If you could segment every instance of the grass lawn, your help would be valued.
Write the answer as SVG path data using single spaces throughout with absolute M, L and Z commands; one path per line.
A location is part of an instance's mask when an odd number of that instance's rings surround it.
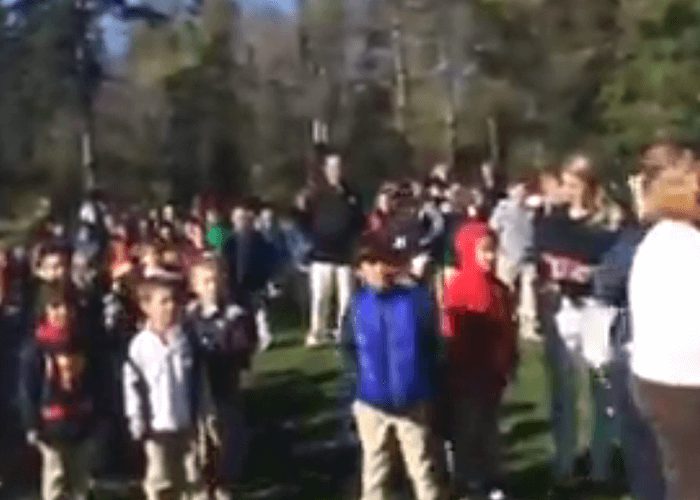
M 308 351 L 302 345 L 302 337 L 298 331 L 289 329 L 278 336 L 275 348 L 257 358 L 249 383 L 248 404 L 249 424 L 254 428 L 243 498 L 317 499 L 324 500 L 353 498 L 357 483 L 358 456 L 355 447 L 332 447 L 332 440 L 340 427 L 338 419 L 339 361 L 333 348 Z M 522 362 L 517 383 L 510 391 L 504 408 L 502 425 L 504 449 L 509 477 L 509 491 L 518 499 L 544 500 L 549 484 L 549 461 L 552 454 L 552 444 L 549 432 L 546 379 L 541 349 L 539 345 L 528 345 L 523 348 Z M 623 495 L 599 496 L 582 491 L 572 495 L 571 499 L 600 500 L 619 500 Z

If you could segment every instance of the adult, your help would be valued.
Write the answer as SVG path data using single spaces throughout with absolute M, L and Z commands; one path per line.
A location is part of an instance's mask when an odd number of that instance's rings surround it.
M 632 176 L 629 183 L 637 218 L 627 221 L 614 245 L 605 255 L 594 276 L 594 295 L 601 303 L 614 307 L 618 311 L 612 329 L 612 361 L 609 368 L 615 399 L 615 406 L 619 420 L 620 438 L 625 464 L 625 471 L 631 495 L 635 500 L 664 500 L 665 485 L 662 473 L 660 454 L 652 427 L 642 415 L 634 401 L 631 389 L 630 351 L 634 334 L 630 324 L 628 284 L 634 256 L 648 229 L 647 217 L 648 213 L 644 202 L 645 198 L 640 176 Z M 643 164 L 650 159 L 648 153 L 653 147 L 643 155 Z
M 330 153 L 325 156 L 323 167 L 323 181 L 311 194 L 307 207 L 309 226 L 313 246 L 310 271 L 311 305 L 310 330 L 306 340 L 307 347 L 315 347 L 324 341 L 331 302 L 334 287 L 338 303 L 336 309 L 339 326 L 348 304 L 353 286 L 353 275 L 350 263 L 354 245 L 364 226 L 364 218 L 359 198 L 348 186 L 343 177 L 342 157 L 336 153 Z M 339 330 L 335 330 L 334 336 L 337 340 Z
M 577 391 L 583 366 L 580 355 L 583 324 L 583 308 L 592 295 L 591 280 L 593 269 L 612 242 L 612 234 L 608 231 L 605 207 L 601 202 L 601 190 L 590 159 L 583 155 L 574 155 L 564 163 L 561 173 L 563 195 L 566 203 L 537 221 L 535 231 L 535 244 L 540 270 L 541 289 L 538 299 L 539 316 L 545 341 L 545 353 L 550 370 L 551 414 L 555 447 L 554 474 L 557 486 L 566 489 L 574 485 L 574 467 L 577 456 L 578 437 L 577 426 Z M 609 479 L 613 428 L 609 410 L 612 396 L 607 388 L 607 381 L 597 373 L 587 371 L 593 398 L 594 429 L 591 441 L 592 476 L 593 482 L 602 483 Z
M 642 412 L 651 422 L 660 447 L 667 489 L 666 498 L 670 500 L 688 500 L 700 498 L 700 475 L 697 470 L 700 459 L 700 434 L 697 429 L 700 413 L 700 345 L 696 315 L 697 305 L 695 289 L 700 278 L 700 231 L 698 227 L 700 220 L 700 166 L 690 153 L 680 148 L 670 148 L 665 153 L 657 148 L 654 161 L 644 166 L 643 177 L 647 192 L 647 207 L 651 216 L 656 222 L 640 245 L 635 256 L 629 284 L 629 297 L 634 339 L 631 355 L 631 363 L 637 400 Z

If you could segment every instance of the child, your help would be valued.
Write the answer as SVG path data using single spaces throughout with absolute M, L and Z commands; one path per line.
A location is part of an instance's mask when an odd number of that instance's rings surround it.
M 396 435 L 418 500 L 431 500 L 442 498 L 443 492 L 439 482 L 431 423 L 431 412 L 436 392 L 437 337 L 435 331 L 433 304 L 428 290 L 422 286 L 404 287 L 394 283 L 393 253 L 377 243 L 368 242 L 361 250 L 358 259 L 358 271 L 364 284 L 353 296 L 342 330 L 342 345 L 357 373 L 356 398 L 353 409 L 363 453 L 362 478 L 362 500 L 388 498 L 392 455 L 391 438 Z
M 495 488 L 494 481 L 498 479 L 498 409 L 504 389 L 515 367 L 516 353 L 515 327 L 509 293 L 505 285 L 498 281 L 494 274 L 497 248 L 496 239 L 485 224 L 478 222 L 469 222 L 458 231 L 455 242 L 458 259 L 458 272 L 448 283 L 445 291 L 444 304 L 446 312 L 445 331 L 447 342 L 449 382 L 453 407 L 454 477 L 457 494 L 464 494 L 471 481 L 491 489 L 491 498 L 502 498 L 503 494 Z
M 35 337 L 23 352 L 20 379 L 20 398 L 28 442 L 38 448 L 42 457 L 42 496 L 43 500 L 76 499 L 88 498 L 90 471 L 93 460 L 92 439 L 97 435 L 98 414 L 104 407 L 103 395 L 105 391 L 100 387 L 100 378 L 85 349 L 76 320 L 75 307 L 62 287 L 54 287 L 46 295 L 46 302 L 37 326 Z
M 31 296 L 30 302 L 32 309 L 29 315 L 29 320 L 32 325 L 35 320 L 44 308 L 47 294 L 49 289 L 54 286 L 65 286 L 70 280 L 69 266 L 70 256 L 68 250 L 63 246 L 51 244 L 40 248 L 34 270 L 34 279 L 32 283 Z
M 146 321 L 144 329 L 131 340 L 127 361 L 124 366 L 125 411 L 132 437 L 138 441 L 143 440 L 146 459 L 144 489 L 148 499 L 175 498 L 188 493 L 194 498 L 206 498 L 201 474 L 197 466 L 195 430 L 202 419 L 216 436 L 209 392 L 193 337 L 178 320 L 178 305 L 173 282 L 160 278 L 152 278 L 144 281 L 139 288 L 139 302 Z
M 216 499 L 230 498 L 230 489 L 240 468 L 243 454 L 243 427 L 239 388 L 240 372 L 250 367 L 251 357 L 255 350 L 257 341 L 255 319 L 248 311 L 237 305 L 227 302 L 224 297 L 221 279 L 221 266 L 215 257 L 207 257 L 194 263 L 190 273 L 190 283 L 196 299 L 189 310 L 186 319 L 188 330 L 193 332 L 205 357 L 204 361 L 220 426 L 220 433 L 223 439 L 220 449 L 208 454 L 220 457 L 218 471 L 212 471 L 217 488 Z

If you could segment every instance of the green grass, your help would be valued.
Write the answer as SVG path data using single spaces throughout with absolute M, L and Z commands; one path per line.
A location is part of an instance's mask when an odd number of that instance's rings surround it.
M 358 460 L 356 450 L 330 450 L 300 454 L 295 451 L 306 443 L 333 437 L 339 427 L 338 421 L 315 418 L 339 407 L 337 396 L 339 388 L 339 361 L 334 349 L 307 350 L 302 345 L 302 338 L 298 330 L 288 329 L 276 338 L 278 343 L 274 349 L 258 357 L 249 383 L 248 404 L 250 423 L 257 431 L 253 441 L 246 476 L 249 480 L 244 485 L 244 498 L 257 498 L 256 492 L 271 490 L 265 498 L 332 499 L 348 499 L 356 489 Z M 502 412 L 503 445 L 510 491 L 519 499 L 543 500 L 550 485 L 549 465 L 553 450 L 549 429 L 546 377 L 541 346 L 528 344 L 524 348 L 517 382 L 509 391 Z M 582 491 L 571 496 L 572 500 L 619 500 L 621 496 L 598 496 Z M 281 426 L 283 422 L 291 420 L 296 425 L 292 427 Z

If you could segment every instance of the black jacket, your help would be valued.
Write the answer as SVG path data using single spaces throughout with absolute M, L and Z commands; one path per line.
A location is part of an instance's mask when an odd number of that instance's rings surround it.
M 272 247 L 258 231 L 253 230 L 245 236 L 234 232 L 225 243 L 223 249 L 223 255 L 228 269 L 228 288 L 229 296 L 237 301 L 248 303 L 252 295 L 264 288 L 271 277 L 275 266 L 275 253 Z
M 108 388 L 103 383 L 100 370 L 85 352 L 86 365 L 74 388 L 68 392 L 58 384 L 55 352 L 41 347 L 32 338 L 25 346 L 21 355 L 19 389 L 20 410 L 24 427 L 28 430 L 37 431 L 41 440 L 48 443 L 59 442 L 75 442 L 89 437 L 95 430 L 101 419 L 105 417 L 108 410 Z
M 365 221 L 359 197 L 344 185 L 340 190 L 329 187 L 321 188 L 313 195 L 309 203 L 308 214 L 309 230 L 313 244 L 312 260 L 340 264 L 348 264 L 351 260 L 355 243 L 363 229 Z
M 234 305 L 222 305 L 215 313 L 205 317 L 200 306 L 196 306 L 186 314 L 185 328 L 193 333 L 203 360 L 209 381 L 214 401 L 218 402 L 230 400 L 238 390 L 240 371 L 249 368 L 251 357 L 257 345 L 257 333 L 255 319 L 249 311 Z

